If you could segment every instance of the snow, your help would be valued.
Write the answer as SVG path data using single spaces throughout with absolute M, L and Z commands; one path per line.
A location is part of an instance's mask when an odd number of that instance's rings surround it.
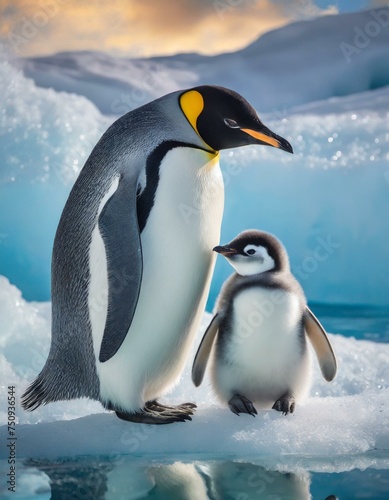
M 144 426 L 121 421 L 111 412 L 106 412 L 98 402 L 83 399 L 53 403 L 30 413 L 17 408 L 18 423 L 17 427 L 18 457 L 54 459 L 59 457 L 128 454 L 152 455 L 161 453 L 171 456 L 183 454 L 213 454 L 227 456 L 252 457 L 276 461 L 282 456 L 311 457 L 315 460 L 325 457 L 343 458 L 389 448 L 389 345 L 330 335 L 339 363 L 339 372 L 334 382 L 329 384 L 322 379 L 316 362 L 314 362 L 313 381 L 310 397 L 304 404 L 297 407 L 294 414 L 286 417 L 274 411 L 260 411 L 256 418 L 245 415 L 238 417 L 219 404 L 213 395 L 208 376 L 198 390 L 193 386 L 190 376 L 191 363 L 203 332 L 211 316 L 206 313 L 180 383 L 165 400 L 172 403 L 194 401 L 199 405 L 192 421 L 164 426 Z M 39 372 L 46 358 L 50 341 L 50 303 L 25 302 L 19 290 L 1 276 L 0 281 L 0 314 L 2 325 L 0 368 L 2 384 L 15 386 L 18 400 L 27 386 Z M 6 422 L 6 390 L 2 390 L 1 421 Z M 2 439 L 6 437 L 6 426 L 1 426 L 0 433 Z

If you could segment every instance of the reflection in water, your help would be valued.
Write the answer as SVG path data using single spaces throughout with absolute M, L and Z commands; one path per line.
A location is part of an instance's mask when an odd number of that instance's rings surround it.
M 58 460 L 28 460 L 24 462 L 24 465 L 30 468 L 39 470 L 48 476 L 51 490 L 51 495 L 47 496 L 52 500 L 88 500 L 93 498 L 97 500 L 106 498 L 107 488 L 107 478 L 110 471 L 114 468 L 114 464 L 108 461 L 91 459 L 79 459 L 75 461 L 70 459 L 60 459 Z
M 265 499 L 273 499 L 302 500 L 310 498 L 309 488 L 310 480 L 309 474 L 305 470 L 302 474 L 285 473 L 273 470 L 268 470 L 260 466 L 249 463 L 231 462 L 216 462 L 207 467 L 210 475 L 213 498 L 218 499 L 228 499 L 245 500 L 262 498 Z
M 37 460 L 25 462 L 25 466 L 39 470 L 49 477 L 51 490 L 51 499 L 56 500 L 130 500 L 134 499 L 177 500 L 246 500 L 257 499 L 280 500 L 299 500 L 310 499 L 310 474 L 305 471 L 295 473 L 270 470 L 256 464 L 230 461 L 204 461 L 164 463 L 157 462 L 153 463 L 122 456 L 111 460 L 99 459 L 59 460 L 55 461 Z M 335 495 L 326 498 L 336 499 Z M 44 498 L 39 495 L 34 498 Z

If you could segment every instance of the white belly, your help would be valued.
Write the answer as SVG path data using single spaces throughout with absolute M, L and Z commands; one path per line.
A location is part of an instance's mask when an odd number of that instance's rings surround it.
M 287 292 L 283 292 L 262 288 L 250 288 L 238 294 L 234 301 L 232 329 L 224 356 L 220 357 L 220 352 L 214 352 L 212 375 L 214 389 L 224 404 L 235 394 L 243 395 L 263 408 L 270 408 L 277 399 L 289 390 L 298 399 L 303 397 L 309 388 L 310 361 L 307 348 L 302 354 L 298 332 L 301 315 L 297 296 Z
M 153 207 L 141 236 L 143 259 L 143 273 L 141 289 L 136 311 L 127 336 L 120 349 L 108 362 L 101 363 L 97 360 L 105 325 L 106 307 L 99 311 L 90 311 L 97 370 L 100 381 L 100 392 L 103 400 L 110 401 L 124 410 L 131 411 L 143 407 L 144 403 L 168 391 L 177 381 L 181 373 L 204 310 L 215 260 L 212 249 L 219 241 L 224 199 L 223 181 L 217 159 L 202 151 L 178 147 L 167 154 L 160 168 L 160 178 Z M 91 248 L 91 287 L 108 287 L 106 266 L 101 265 L 105 255 L 104 247 L 99 230 L 95 227 Z

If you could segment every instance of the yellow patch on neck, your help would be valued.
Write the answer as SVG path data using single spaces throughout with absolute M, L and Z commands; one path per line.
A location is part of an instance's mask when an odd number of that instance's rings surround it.
M 214 167 L 219 164 L 219 152 L 207 152 L 206 155 L 208 157 L 209 161 L 204 166 L 207 171 L 212 169 Z
M 180 105 L 183 112 L 186 117 L 194 129 L 197 133 L 199 135 L 197 127 L 197 120 L 200 114 L 204 108 L 204 101 L 202 96 L 197 90 L 191 90 L 181 95 L 180 100 Z
M 204 140 L 201 136 L 197 128 L 197 120 L 200 114 L 204 108 L 204 101 L 202 95 L 197 90 L 191 90 L 186 92 L 180 96 L 180 105 L 182 110 L 184 114 L 195 131 L 205 144 L 210 147 L 212 151 L 208 152 L 213 156 L 218 155 L 218 151 L 213 151 L 211 147 Z

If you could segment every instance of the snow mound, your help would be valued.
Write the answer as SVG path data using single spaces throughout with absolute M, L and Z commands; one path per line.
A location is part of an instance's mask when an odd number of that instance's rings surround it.
M 1 164 L 0 183 L 25 181 L 34 182 L 45 182 L 53 177 L 58 179 L 60 183 L 71 183 L 75 178 L 94 145 L 104 130 L 104 121 L 95 106 L 88 100 L 79 96 L 62 93 L 37 87 L 33 80 L 27 78 L 7 60 L 6 54 L 2 52 L 0 47 L 0 99 L 2 112 L 0 121 L 1 133 Z
M 172 402 L 194 401 L 199 405 L 192 422 L 165 426 L 144 426 L 121 421 L 112 413 L 104 411 L 99 403 L 84 399 L 50 404 L 31 413 L 24 412 L 18 405 L 17 418 L 18 458 L 53 458 L 82 455 L 153 454 L 194 454 L 199 453 L 233 455 L 261 458 L 289 455 L 296 457 L 341 457 L 362 454 L 372 450 L 389 449 L 389 345 L 344 338 L 338 335 L 330 335 L 339 363 L 339 372 L 333 384 L 327 384 L 321 377 L 315 361 L 311 396 L 306 403 L 297 407 L 293 415 L 285 417 L 274 411 L 260 411 L 256 418 L 245 415 L 238 417 L 216 402 L 207 377 L 199 390 L 194 387 L 190 378 L 190 370 L 195 351 L 210 317 L 206 314 L 180 384 L 165 400 Z M 2 327 L 0 367 L 3 385 L 14 385 L 18 402 L 23 391 L 38 373 L 46 358 L 50 342 L 50 314 L 49 304 L 30 303 L 21 298 L 21 293 L 2 276 L 0 282 L 0 315 Z M 1 405 L 1 421 L 6 422 L 6 390 L 3 390 Z M 7 427 L 2 425 L 0 432 L 2 439 L 6 437 Z

